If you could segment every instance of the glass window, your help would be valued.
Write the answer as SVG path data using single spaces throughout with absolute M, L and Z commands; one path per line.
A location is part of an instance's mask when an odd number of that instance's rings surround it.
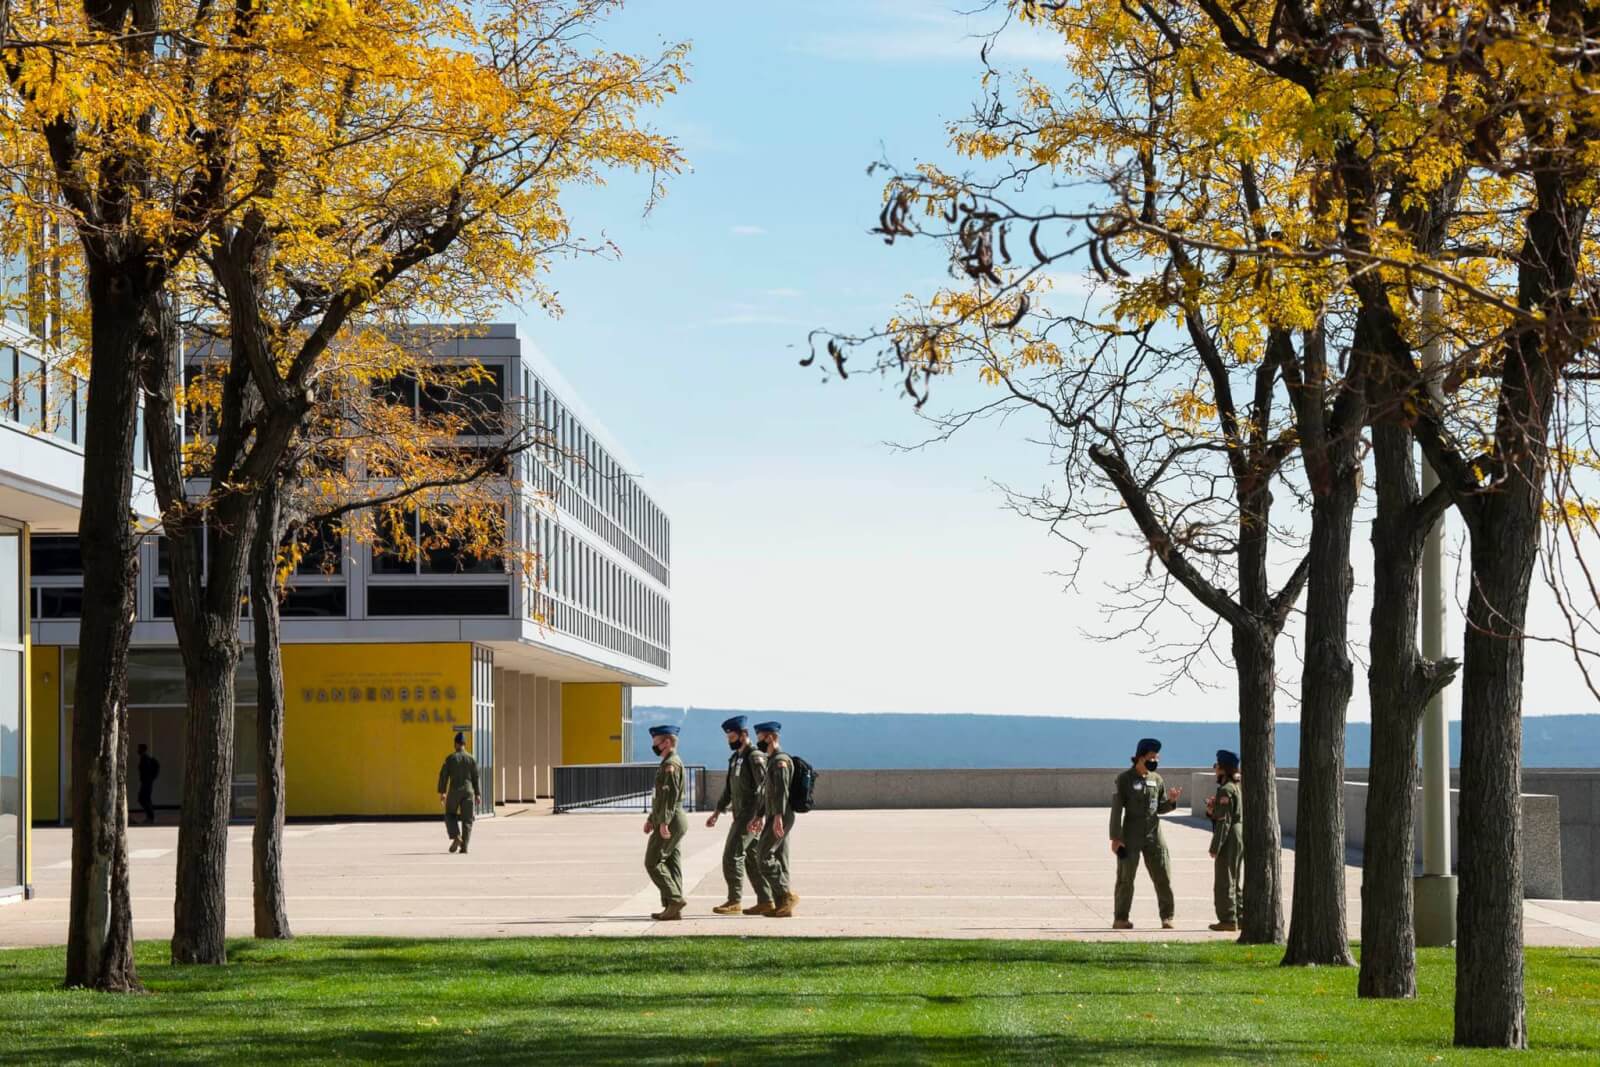
M 368 614 L 374 616 L 505 616 L 510 614 L 510 591 L 507 585 L 467 585 L 407 583 L 403 584 L 374 584 L 367 587 Z
M 78 539 L 75 535 L 33 535 L 30 544 L 30 573 L 32 577 L 81 576 L 83 571 Z
M 0 529 L 0 646 L 11 645 L 20 646 L 23 640 L 22 625 L 23 588 L 22 583 L 22 533 L 17 530 Z
M 280 614 L 287 618 L 310 617 L 343 617 L 347 615 L 347 590 L 345 586 L 329 584 L 303 587 L 290 587 L 280 607 Z
M 461 432 L 470 435 L 491 435 L 504 433 L 504 412 L 505 368 L 497 365 L 474 366 L 453 363 L 442 368 L 447 380 L 425 382 L 420 390 L 419 409 L 424 416 L 449 416 L 462 420 Z
M 22 651 L 0 648 L 0 887 L 13 887 L 22 884 L 22 780 L 21 776 L 22 714 Z M 20 589 L 14 584 L 0 593 L 20 605 Z
M 467 550 L 460 538 L 447 536 L 432 523 L 424 519 L 421 525 L 421 544 L 425 546 L 420 555 L 420 570 L 425 573 L 498 573 L 504 570 L 499 554 L 479 555 Z M 488 535 L 496 542 L 503 542 L 505 534 L 503 516 L 495 515 L 489 519 L 494 528 Z
M 342 537 L 338 525 L 330 521 L 303 526 L 298 533 L 298 538 L 304 549 L 296 567 L 296 573 L 305 575 L 342 573 Z
M 67 587 L 41 587 L 36 590 L 38 598 L 38 617 L 43 618 L 60 619 L 81 618 L 82 614 L 83 591 L 81 585 Z
M 408 511 L 397 515 L 390 513 L 380 515 L 375 523 L 375 538 L 372 548 L 372 572 L 376 574 L 416 574 L 417 564 L 416 558 L 404 558 L 398 553 L 401 545 L 407 546 L 406 551 L 415 553 L 417 515 L 415 511 Z
M 18 408 L 18 420 L 25 426 L 42 427 L 44 423 L 45 403 L 44 397 L 45 385 L 45 367 L 40 359 L 20 351 L 17 358 L 16 392 Z
M 51 373 L 49 383 L 50 389 L 48 398 L 50 411 L 51 432 L 60 439 L 70 442 L 78 441 L 76 420 L 76 394 L 79 384 L 74 376 L 64 370 L 58 369 Z

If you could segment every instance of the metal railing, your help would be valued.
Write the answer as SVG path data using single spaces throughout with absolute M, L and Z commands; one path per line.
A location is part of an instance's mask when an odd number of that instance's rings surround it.
M 559 766 L 554 768 L 554 809 L 557 813 L 584 810 L 648 812 L 658 763 L 639 763 Z M 686 766 L 687 775 L 684 804 L 687 811 L 701 811 L 707 808 L 706 770 L 703 765 Z

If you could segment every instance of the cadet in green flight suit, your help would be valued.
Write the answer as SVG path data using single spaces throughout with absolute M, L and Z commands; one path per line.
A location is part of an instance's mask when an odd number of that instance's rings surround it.
M 1169 857 L 1158 816 L 1176 808 L 1181 788 L 1165 790 L 1163 781 L 1156 771 L 1161 744 L 1158 739 L 1144 738 L 1138 744 L 1132 767 L 1116 778 L 1110 824 L 1111 851 L 1118 857 L 1114 899 L 1114 929 L 1132 929 L 1130 915 L 1136 874 L 1142 856 L 1156 890 L 1162 928 L 1172 929 L 1175 906 L 1171 885 Z
M 727 834 L 723 856 L 723 872 L 728 888 L 728 900 L 712 909 L 715 914 L 740 914 L 743 881 L 747 873 L 757 898 L 757 904 L 747 911 L 756 915 L 772 908 L 772 897 L 761 871 L 758 848 L 760 835 L 751 832 L 750 825 L 759 813 L 766 772 L 766 756 L 752 745 L 747 727 L 748 717 L 741 715 L 729 718 L 722 724 L 731 752 L 724 790 L 715 810 L 707 820 L 707 827 L 714 827 L 722 813 L 731 810 L 732 820 Z
M 1215 825 L 1209 853 L 1214 860 L 1214 900 L 1218 922 L 1209 925 L 1210 930 L 1221 932 L 1237 932 L 1240 913 L 1243 842 L 1239 755 L 1227 750 L 1217 750 L 1214 768 L 1218 784 L 1216 792 L 1207 802 L 1207 812 Z
M 454 751 L 445 758 L 439 774 L 437 789 L 445 810 L 446 829 L 451 840 L 450 853 L 467 853 L 475 815 L 475 804 L 479 791 L 478 768 L 474 757 L 466 751 L 464 734 L 458 731 L 454 736 Z
M 758 849 L 762 873 L 771 897 L 770 901 L 747 910 L 746 914 L 759 914 L 771 917 L 791 917 L 800 898 L 790 888 L 789 845 L 796 814 L 790 807 L 789 792 L 794 767 L 792 758 L 781 750 L 781 722 L 770 721 L 757 724 L 758 749 L 766 756 L 767 766 L 760 813 L 749 824 L 749 831 L 759 835 Z
M 686 904 L 683 892 L 680 848 L 687 831 L 688 821 L 683 805 L 686 783 L 686 770 L 676 751 L 679 727 L 675 725 L 658 725 L 650 728 L 652 748 L 661 759 L 655 779 L 651 810 L 643 829 L 650 838 L 646 853 L 645 868 L 661 895 L 663 909 L 650 917 L 659 921 L 679 920 Z

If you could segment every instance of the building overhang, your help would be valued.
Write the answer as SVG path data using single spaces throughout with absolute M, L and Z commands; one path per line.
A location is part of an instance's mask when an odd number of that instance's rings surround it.
M 354 656 L 360 644 L 439 643 L 469 643 L 483 645 L 494 650 L 496 667 L 532 673 L 561 682 L 611 682 L 643 687 L 666 686 L 670 672 L 546 628 L 512 619 L 419 618 L 415 619 L 283 619 L 282 628 L 284 644 L 350 644 Z M 34 640 L 40 645 L 76 645 L 78 638 L 77 620 L 34 620 Z M 135 624 L 131 643 L 137 647 L 176 647 L 172 623 L 165 621 L 140 621 Z M 240 639 L 247 644 L 254 639 L 249 621 L 240 621 Z
M 81 449 L 53 437 L 39 434 L 5 421 L 0 421 L 0 516 L 27 522 L 37 533 L 76 532 L 83 499 L 83 454 Z M 135 475 L 132 506 L 136 517 L 148 521 L 156 520 L 159 511 L 149 477 Z

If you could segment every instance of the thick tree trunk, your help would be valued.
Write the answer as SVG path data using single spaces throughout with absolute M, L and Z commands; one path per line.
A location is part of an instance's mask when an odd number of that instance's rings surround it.
M 263 490 L 257 507 L 257 520 L 250 556 L 250 588 L 254 640 L 253 653 L 257 676 L 257 804 L 252 844 L 254 893 L 254 935 L 263 939 L 287 939 L 292 937 L 287 916 L 283 862 L 283 832 L 285 817 L 285 789 L 283 752 L 284 690 L 281 656 L 281 633 L 276 582 L 277 549 L 283 532 L 277 484 L 267 485 Z
M 1521 635 L 1538 544 L 1537 507 L 1528 507 L 1527 493 L 1514 490 L 1484 499 L 1471 538 L 1472 586 L 1468 602 L 1463 673 L 1455 1023 L 1457 1045 L 1521 1048 L 1527 1045 L 1523 972 L 1523 889 L 1520 823 L 1521 709 L 1524 657 Z
M 235 672 L 240 654 L 236 617 L 218 619 L 208 614 L 202 627 L 208 635 L 201 648 L 183 647 L 187 687 L 186 760 L 179 829 L 172 960 L 176 964 L 225 964 L 226 854 L 233 771 Z
M 1316 494 L 1313 505 L 1306 615 L 1306 657 L 1302 676 L 1300 753 L 1296 819 L 1294 892 L 1284 965 L 1353 965 L 1346 931 L 1345 858 L 1343 791 L 1346 715 L 1354 681 L 1348 650 L 1348 604 L 1353 582 L 1350 554 L 1354 510 L 1359 496 L 1359 464 L 1355 462 L 1353 444 L 1339 443 L 1332 448 L 1343 454 L 1333 462 L 1336 480 Z
M 1285 936 L 1282 903 L 1281 834 L 1276 792 L 1275 739 L 1275 634 L 1267 634 L 1260 626 L 1234 629 L 1232 645 L 1239 688 L 1240 753 L 1243 766 L 1249 770 L 1241 782 L 1243 794 L 1244 872 L 1240 944 L 1281 944 Z
M 1414 701 L 1413 682 L 1421 660 L 1417 644 L 1421 539 L 1407 521 L 1418 495 L 1410 432 L 1398 425 L 1380 425 L 1373 428 L 1378 504 L 1373 527 L 1374 575 L 1370 646 L 1369 691 L 1372 724 L 1363 857 L 1361 954 L 1358 996 L 1403 999 L 1416 996 L 1413 888 L 1415 845 L 1416 737 L 1425 704 Z
M 84 569 L 84 613 L 80 625 L 71 748 L 72 863 L 65 985 L 111 991 L 141 991 L 134 960 L 127 841 L 127 683 L 128 649 L 135 613 L 137 543 L 130 523 L 139 362 L 164 311 L 159 298 L 131 292 L 127 277 L 92 265 L 88 269 L 92 340 L 79 537 Z
M 233 772 L 235 713 L 235 673 L 242 652 L 238 632 L 245 564 L 256 518 L 255 496 L 246 483 L 214 484 L 203 505 L 189 502 L 182 463 L 175 404 L 177 367 L 170 361 L 148 367 L 147 388 L 153 398 L 146 420 L 156 489 L 161 502 L 171 564 L 170 577 L 175 632 L 184 663 L 187 697 L 185 775 L 179 825 L 172 958 L 178 964 L 225 964 L 226 855 Z M 202 555 L 202 523 L 211 524 L 210 559 Z
M 1406 998 L 1416 996 L 1414 886 L 1415 864 L 1415 808 L 1418 780 L 1415 740 L 1429 700 L 1450 681 L 1456 666 L 1451 660 L 1436 664 L 1424 661 L 1417 642 L 1420 567 L 1428 531 L 1438 518 L 1422 510 L 1410 430 L 1387 422 L 1373 427 L 1378 506 L 1373 526 L 1374 572 L 1369 679 L 1372 725 L 1363 858 L 1361 955 L 1358 996 L 1377 998 Z

